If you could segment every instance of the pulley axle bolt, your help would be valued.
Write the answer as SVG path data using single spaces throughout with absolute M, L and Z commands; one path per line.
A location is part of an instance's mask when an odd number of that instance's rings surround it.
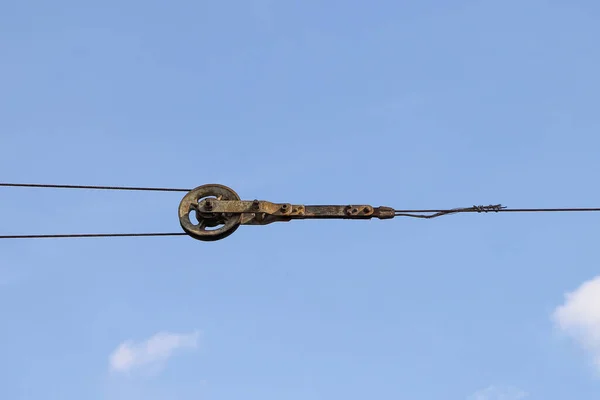
M 206 201 L 205 204 L 205 209 L 207 210 L 211 210 L 213 209 L 213 205 L 211 201 Z

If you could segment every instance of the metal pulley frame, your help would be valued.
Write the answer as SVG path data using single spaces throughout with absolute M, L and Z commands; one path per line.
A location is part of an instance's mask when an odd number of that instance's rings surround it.
M 179 208 L 179 218 L 181 226 L 187 234 L 196 239 L 204 241 L 216 241 L 227 237 L 237 230 L 240 225 L 265 225 L 275 222 L 286 222 L 297 219 L 358 219 L 363 220 L 375 218 L 382 219 L 390 219 L 395 217 L 396 210 L 389 207 L 375 207 L 368 205 L 298 205 L 287 203 L 275 203 L 260 200 L 242 201 L 236 192 L 226 186 L 215 184 L 201 185 L 187 193 L 181 201 Z

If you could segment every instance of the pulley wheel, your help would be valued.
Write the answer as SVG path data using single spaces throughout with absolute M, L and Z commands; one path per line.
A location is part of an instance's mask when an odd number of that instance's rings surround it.
M 198 205 L 200 201 L 209 198 L 213 198 L 217 200 L 228 200 L 239 201 L 240 199 L 237 193 L 230 188 L 222 185 L 214 184 L 209 184 L 197 187 L 186 194 L 182 200 L 179 207 L 179 216 L 180 224 L 184 231 L 191 236 L 196 239 L 204 241 L 216 241 L 227 237 L 237 230 L 241 222 L 241 214 L 219 213 L 212 213 L 206 210 L 201 210 Z

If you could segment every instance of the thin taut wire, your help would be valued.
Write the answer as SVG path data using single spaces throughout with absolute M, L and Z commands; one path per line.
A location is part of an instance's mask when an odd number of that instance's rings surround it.
M 182 236 L 188 234 L 184 232 L 173 232 L 171 233 L 108 233 L 104 234 L 100 233 L 94 234 L 63 234 L 33 235 L 0 235 L 0 239 L 32 239 L 55 238 L 91 238 L 114 237 L 146 237 L 169 236 Z
M 445 215 L 460 213 L 468 213 L 511 212 L 600 212 L 600 208 L 519 208 L 512 209 L 499 205 L 491 205 L 487 206 L 476 206 L 464 208 L 430 210 L 395 210 L 395 216 L 403 216 L 408 217 L 430 219 Z
M 73 189 L 83 189 L 106 190 L 116 190 L 139 191 L 152 191 L 175 192 L 188 192 L 192 189 L 172 188 L 141 187 L 108 186 L 79 185 L 71 185 L 49 184 L 31 184 L 9 183 L 0 183 L 0 187 L 18 187 L 41 188 L 50 188 Z
M 490 205 L 488 206 L 475 206 L 463 208 L 445 209 L 398 210 L 394 210 L 396 216 L 402 216 L 415 218 L 430 219 L 446 215 L 462 213 L 516 212 L 600 212 L 600 208 L 528 208 L 510 209 L 501 205 Z M 184 232 L 170 232 L 168 233 L 116 233 L 74 234 L 21 235 L 0 235 L 0 239 L 23 239 L 46 238 L 88 238 L 111 237 L 139 237 L 162 236 L 182 236 L 188 234 Z M 179 192 L 189 192 L 191 189 L 169 188 L 141 187 L 105 186 L 76 185 L 39 184 L 0 183 L 0 187 L 19 187 L 42 188 L 84 189 L 107 190 L 151 191 Z
M 102 233 L 80 234 L 45 234 L 23 235 L 0 235 L 0 239 L 32 239 L 55 238 L 92 238 L 115 237 L 147 237 L 170 236 L 183 236 L 188 234 L 184 232 L 167 232 L 163 233 Z M 142 191 L 184 192 L 189 192 L 191 189 L 169 188 L 142 187 L 106 186 L 82 185 L 41 184 L 9 183 L 0 183 L 0 187 L 17 187 L 40 188 L 78 189 L 107 190 Z

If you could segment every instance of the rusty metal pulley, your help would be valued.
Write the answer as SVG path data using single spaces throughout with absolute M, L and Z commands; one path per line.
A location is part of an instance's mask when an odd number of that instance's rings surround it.
M 181 226 L 187 234 L 196 239 L 204 241 L 216 241 L 227 237 L 237 230 L 240 225 L 265 225 L 275 222 L 286 222 L 296 219 L 360 219 L 364 220 L 373 218 L 386 219 L 395 218 L 395 209 L 388 207 L 374 207 L 366 205 L 295 205 L 288 203 L 274 203 L 260 200 L 242 201 L 236 192 L 230 188 L 219 184 L 210 184 L 197 187 L 186 194 L 179 205 L 179 218 Z
M 194 238 L 203 241 L 216 241 L 227 237 L 237 230 L 241 223 L 242 219 L 242 214 L 238 214 L 223 212 L 215 212 L 213 209 L 215 202 L 226 201 L 241 201 L 236 192 L 226 186 L 215 184 L 210 184 L 195 188 L 185 195 L 180 204 L 179 209 L 179 216 L 180 224 L 184 231 Z
M 285 222 L 297 219 L 343 219 L 366 220 L 375 218 L 382 219 L 390 219 L 396 217 L 405 217 L 431 219 L 446 215 L 462 213 L 490 213 L 507 212 L 512 213 L 539 212 L 600 212 L 600 207 L 542 208 L 508 208 L 500 204 L 444 209 L 396 209 L 389 207 L 373 207 L 369 205 L 296 205 L 289 203 L 275 203 L 257 200 L 247 201 L 240 200 L 238 194 L 229 187 L 217 184 L 202 185 L 194 189 L 155 187 L 76 185 L 21 183 L 8 183 L 0 182 L 0 187 L 109 190 L 168 192 L 187 192 L 179 206 L 179 220 L 184 232 L 103 233 L 16 234 L 0 235 L 0 239 L 74 238 L 174 236 L 188 235 L 201 241 L 216 241 L 227 237 L 237 230 L 240 225 L 265 225 L 275 222 Z
M 179 206 L 179 220 L 184 232 L 107 233 L 21 234 L 0 235 L 0 239 L 66 238 L 166 236 L 188 235 L 201 241 L 216 241 L 227 237 L 237 230 L 240 225 L 265 225 L 275 222 L 286 222 L 297 219 L 352 219 L 356 220 L 389 219 L 396 217 L 408 217 L 426 219 L 431 219 L 446 215 L 462 213 L 471 213 L 508 212 L 513 213 L 536 212 L 600 212 L 600 207 L 550 208 L 508 208 L 499 204 L 446 209 L 397 209 L 382 206 L 378 207 L 367 205 L 297 205 L 289 203 L 276 203 L 259 200 L 241 200 L 237 193 L 227 186 L 216 184 L 203 185 L 191 190 L 179 188 L 151 187 L 113 186 L 13 183 L 0 183 L 0 187 L 15 187 L 69 189 L 115 190 L 132 191 L 177 192 L 187 192 Z

